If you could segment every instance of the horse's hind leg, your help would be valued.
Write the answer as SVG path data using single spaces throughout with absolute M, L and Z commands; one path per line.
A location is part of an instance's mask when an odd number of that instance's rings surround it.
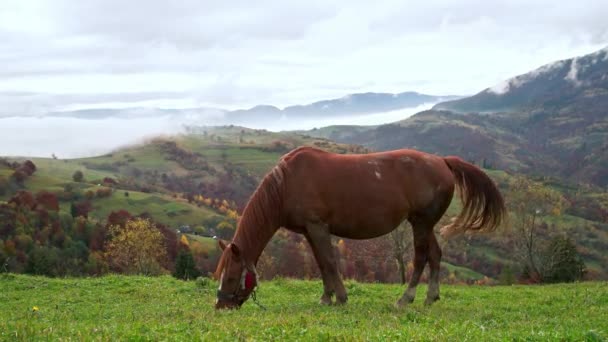
M 401 307 L 413 302 L 416 294 L 416 289 L 425 266 L 428 260 L 429 244 L 429 230 L 428 225 L 417 222 L 411 222 L 413 230 L 415 255 L 414 258 L 414 270 L 406 291 L 401 298 L 397 301 L 396 306 Z M 431 233 L 432 231 L 432 225 L 431 227 Z
M 331 243 L 331 238 L 327 225 L 316 223 L 311 223 L 306 225 L 306 237 L 312 249 L 320 269 L 322 275 L 324 286 L 324 292 L 320 301 L 323 304 L 331 304 L 331 296 L 336 293 L 336 304 L 342 304 L 347 302 L 347 295 L 339 273 L 338 264 L 338 260 L 334 252 L 334 249 Z
M 440 265 L 442 253 L 433 230 L 431 230 L 429 236 L 429 256 L 428 260 L 430 269 L 429 284 L 427 295 L 425 302 L 426 305 L 429 305 L 436 301 L 440 299 L 439 292 L 439 277 Z

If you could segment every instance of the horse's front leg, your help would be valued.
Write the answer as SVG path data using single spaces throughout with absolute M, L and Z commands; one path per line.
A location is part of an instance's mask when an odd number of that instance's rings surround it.
M 324 287 L 324 292 L 320 300 L 322 304 L 331 304 L 331 297 L 335 292 L 336 298 L 336 304 L 343 304 L 347 302 L 347 294 L 340 276 L 338 266 L 338 261 L 331 242 L 331 237 L 327 225 L 319 223 L 310 223 L 306 225 L 306 237 L 316 258 L 323 279 Z

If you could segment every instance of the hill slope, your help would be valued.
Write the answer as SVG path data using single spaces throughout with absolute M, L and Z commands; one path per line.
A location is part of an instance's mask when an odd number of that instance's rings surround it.
M 455 154 L 502 169 L 537 175 L 547 175 L 566 179 L 574 183 L 587 183 L 608 187 L 608 66 L 608 48 L 586 56 L 553 63 L 507 81 L 501 87 L 489 88 L 472 97 L 437 104 L 433 110 L 420 113 L 408 119 L 392 124 L 364 128 L 334 127 L 313 131 L 308 134 L 321 136 L 341 142 L 361 144 L 379 150 L 410 147 L 444 155 Z

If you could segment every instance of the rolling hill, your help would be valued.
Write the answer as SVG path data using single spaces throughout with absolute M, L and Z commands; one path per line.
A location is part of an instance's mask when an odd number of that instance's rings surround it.
M 93 201 L 94 207 L 91 215 L 103 220 L 112 210 L 125 209 L 134 214 L 150 213 L 159 222 L 175 227 L 182 225 L 200 225 L 206 221 L 215 222 L 221 214 L 207 207 L 194 205 L 183 196 L 187 193 L 201 193 L 209 197 L 235 202 L 236 207 L 242 207 L 262 177 L 278 160 L 282 154 L 299 145 L 312 145 L 344 153 L 353 147 L 316 138 L 254 130 L 234 126 L 219 128 L 190 128 L 190 134 L 168 138 L 153 139 L 144 144 L 128 147 L 97 157 L 73 159 L 28 158 L 38 167 L 36 173 L 24 182 L 23 188 L 33 192 L 44 190 L 59 193 L 65 192 L 66 187 L 75 188 L 77 193 L 84 193 L 108 186 L 103 180 L 108 177 L 117 183 L 110 185 L 114 190 L 111 196 Z M 0 163 L 0 177 L 9 178 L 13 171 L 6 163 Z M 81 182 L 72 181 L 72 174 L 78 170 L 82 171 L 85 179 Z M 0 200 L 8 200 L 18 188 L 13 188 L 0 195 Z M 20 162 L 24 158 L 11 158 L 8 160 Z
M 124 148 L 99 157 L 64 160 L 37 158 L 32 161 L 38 166 L 35 174 L 24 182 L 24 189 L 34 192 L 45 190 L 62 194 L 68 186 L 83 194 L 90 190 L 96 191 L 105 178 L 116 180 L 110 197 L 92 199 L 93 209 L 90 216 L 103 221 L 112 210 L 124 209 L 135 215 L 148 214 L 155 220 L 174 228 L 188 225 L 207 235 L 227 216 L 218 207 L 192 200 L 192 196 L 198 195 L 230 201 L 236 209 L 242 208 L 262 177 L 284 153 L 299 145 L 310 145 L 341 153 L 363 153 L 367 150 L 357 145 L 336 144 L 331 141 L 293 133 L 275 133 L 232 126 L 218 128 L 190 127 L 187 135 L 152 140 L 145 144 Z M 560 216 L 549 221 L 547 229 L 556 229 L 573 238 L 580 248 L 589 268 L 596 278 L 608 278 L 608 261 L 603 250 L 608 247 L 608 226 L 602 214 L 608 210 L 608 194 L 592 188 L 573 187 L 557 179 L 538 179 L 580 206 L 573 206 Z M 497 277 L 501 266 L 512 263 L 512 251 L 502 233 L 488 236 L 468 236 L 450 240 L 444 247 L 445 274 L 454 273 L 463 279 L 478 279 L 480 274 Z M 429 111 L 418 115 L 405 126 L 385 126 L 381 137 L 393 136 L 396 140 L 409 135 L 398 135 L 389 129 L 408 129 L 423 136 L 426 130 L 435 129 L 436 122 L 453 119 L 451 125 L 465 129 L 471 125 L 462 114 L 457 116 L 446 112 Z M 507 172 L 487 169 L 488 174 L 500 185 L 502 192 L 507 193 L 514 176 Z M 495 149 L 500 152 L 508 150 L 509 146 L 497 147 L 479 137 L 479 148 Z M 84 175 L 84 182 L 74 182 L 71 177 L 76 170 L 81 170 Z M 455 215 L 460 209 L 456 200 L 449 210 L 447 217 Z M 12 170 L 0 166 L 0 176 L 9 177 Z M 62 212 L 69 212 L 70 201 L 62 201 L 61 206 Z M 438 133 L 436 144 L 448 143 L 439 138 L 450 136 Z M 12 192 L 0 196 L 0 201 L 9 199 Z M 453 153 L 468 157 L 466 149 Z M 353 248 L 366 248 L 364 244 L 352 243 Z M 463 130 L 462 139 L 470 138 L 467 130 Z M 362 135 L 366 131 L 352 129 Z

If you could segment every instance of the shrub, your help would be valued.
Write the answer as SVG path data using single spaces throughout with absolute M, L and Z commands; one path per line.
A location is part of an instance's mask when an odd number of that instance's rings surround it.
M 27 174 L 20 170 L 15 170 L 11 176 L 12 179 L 18 184 L 23 184 L 23 183 L 27 178 L 28 177 Z
M 84 175 L 82 171 L 78 170 L 73 173 L 72 178 L 74 182 L 82 182 L 84 179 Z
M 51 248 L 44 246 L 37 246 L 32 249 L 29 255 L 26 266 L 25 271 L 27 273 L 36 275 L 55 276 L 56 274 L 56 270 L 59 259 L 58 253 L 56 248 Z
M 499 284 L 504 285 L 512 285 L 516 281 L 514 273 L 510 265 L 505 265 L 502 269 L 498 279 Z
M 110 188 L 103 187 L 98 189 L 97 188 L 96 195 L 99 199 L 100 198 L 110 197 L 112 193 L 112 189 Z
M 36 170 L 37 169 L 35 165 L 32 161 L 28 160 L 26 160 L 19 168 L 19 170 L 23 172 L 29 176 L 33 175 L 33 174 Z

